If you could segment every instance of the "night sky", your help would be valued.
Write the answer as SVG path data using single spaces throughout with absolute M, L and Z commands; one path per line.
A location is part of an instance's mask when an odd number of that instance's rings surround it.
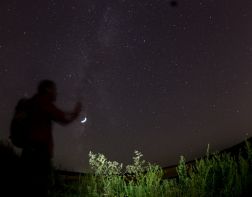
M 56 82 L 58 89 L 57 106 L 65 110 L 71 110 L 77 101 L 81 100 L 85 108 L 78 120 L 67 126 L 54 125 L 55 155 L 54 160 L 62 169 L 81 171 L 88 169 L 88 152 L 102 153 L 110 159 L 127 164 L 131 163 L 134 150 L 142 152 L 146 161 L 157 163 L 163 167 L 179 163 L 179 155 L 184 155 L 188 161 L 204 154 L 208 143 L 211 150 L 220 150 L 237 143 L 252 135 L 252 0 L 235 1 L 231 0 L 180 0 L 173 2 L 165 0 L 11 0 L 0 0 L 0 137 L 7 140 L 9 133 L 9 125 L 16 103 L 21 97 L 34 95 L 39 81 L 43 79 L 50 79 Z M 87 122 L 81 125 L 80 121 L 87 115 Z

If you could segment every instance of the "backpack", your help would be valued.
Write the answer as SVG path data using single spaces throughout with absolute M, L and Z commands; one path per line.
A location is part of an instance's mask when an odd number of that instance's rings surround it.
M 31 109 L 31 104 L 30 99 L 26 98 L 21 98 L 16 105 L 14 115 L 11 121 L 10 130 L 10 139 L 13 145 L 14 145 L 19 148 L 23 148 L 28 145 L 28 144 L 30 137 L 30 129 L 31 113 L 32 107 Z

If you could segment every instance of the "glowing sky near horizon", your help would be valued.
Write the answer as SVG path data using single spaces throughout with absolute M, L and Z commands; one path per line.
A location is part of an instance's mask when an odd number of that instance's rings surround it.
M 51 79 L 56 82 L 58 89 L 57 105 L 64 110 L 71 110 L 76 101 L 81 101 L 85 107 L 79 118 L 70 125 L 65 127 L 55 124 L 54 129 L 55 151 L 54 160 L 61 168 L 71 170 L 86 170 L 88 166 L 88 154 L 90 150 L 95 153 L 101 152 L 110 159 L 127 164 L 131 162 L 134 150 L 142 152 L 146 161 L 155 162 L 163 166 L 176 165 L 182 153 L 188 160 L 199 156 L 206 151 L 207 143 L 214 149 L 218 150 L 239 142 L 252 133 L 252 24 L 252 4 L 251 0 L 238 1 L 222 0 L 177 0 L 177 6 L 171 6 L 170 0 L 108 0 L 104 1 L 92 0 L 29 0 L 25 1 L 11 0 L 0 0 L 0 138 L 7 139 L 10 120 L 16 102 L 23 96 L 31 96 L 35 93 L 38 82 L 43 79 Z M 85 116 L 87 121 L 83 124 Z

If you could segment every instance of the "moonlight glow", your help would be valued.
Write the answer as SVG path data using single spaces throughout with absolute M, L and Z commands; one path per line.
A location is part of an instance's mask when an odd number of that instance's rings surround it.
M 83 124 L 87 121 L 87 117 L 86 117 L 82 120 L 81 121 L 82 125 Z

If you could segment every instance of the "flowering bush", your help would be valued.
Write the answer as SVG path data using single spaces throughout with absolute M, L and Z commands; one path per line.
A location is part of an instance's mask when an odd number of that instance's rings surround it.
M 107 159 L 103 154 L 97 153 L 99 154 L 93 154 L 90 150 L 89 155 L 89 162 L 92 170 L 94 170 L 95 174 L 98 175 L 103 175 L 107 176 L 116 175 L 120 175 L 122 170 L 123 164 L 119 164 L 119 163 L 115 161 L 111 162 L 112 161 L 107 161 Z
M 143 173 L 147 170 L 147 166 L 145 160 L 141 160 L 141 157 L 143 157 L 143 154 L 140 152 L 136 150 L 134 151 L 135 155 L 133 158 L 133 165 L 127 165 L 126 168 L 125 172 L 121 171 L 123 170 L 123 166 L 122 162 L 121 164 L 116 161 L 110 162 L 112 161 L 108 161 L 106 157 L 102 154 L 98 153 L 99 154 L 94 154 L 91 150 L 89 153 L 89 161 L 91 168 L 95 173 L 97 175 L 103 175 L 107 176 L 116 175 L 121 175 L 125 173 L 134 174 L 138 175 Z

